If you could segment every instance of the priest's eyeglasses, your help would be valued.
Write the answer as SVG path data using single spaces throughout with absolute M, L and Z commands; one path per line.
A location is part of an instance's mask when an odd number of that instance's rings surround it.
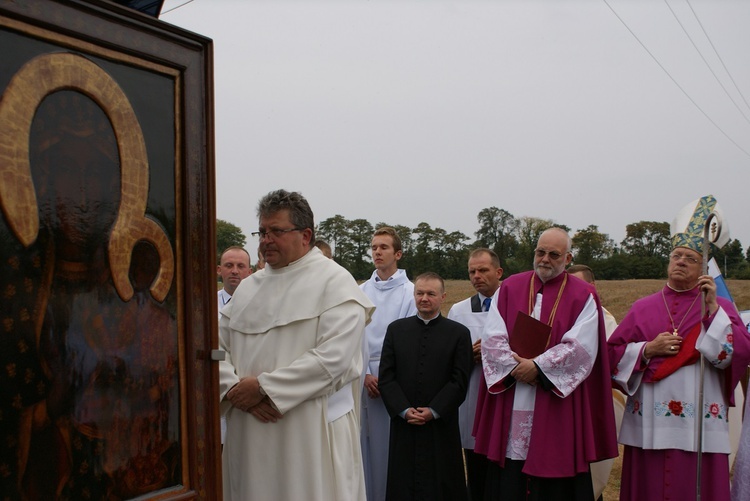
M 269 235 L 275 238 L 281 238 L 285 234 L 294 231 L 302 231 L 302 228 L 298 228 L 294 228 L 284 229 L 270 229 L 266 231 L 262 230 L 260 231 L 252 232 L 251 235 L 261 240 L 265 239 Z
M 703 261 L 691 256 L 678 253 L 674 253 L 670 255 L 670 259 L 675 262 L 683 260 L 690 264 L 694 264 L 693 265 L 701 263 Z
M 542 259 L 540 258 L 544 258 L 545 255 L 548 255 L 551 260 L 555 261 L 561 258 L 564 254 L 554 251 L 546 251 L 542 249 L 537 249 L 534 251 L 536 257 Z

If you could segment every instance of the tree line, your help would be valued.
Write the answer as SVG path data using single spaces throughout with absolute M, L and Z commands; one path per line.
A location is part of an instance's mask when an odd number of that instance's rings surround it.
M 478 228 L 472 238 L 459 231 L 450 231 L 422 222 L 415 227 L 379 222 L 374 225 L 364 219 L 348 219 L 341 215 L 330 217 L 320 222 L 316 228 L 316 237 L 328 242 L 332 247 L 335 260 L 350 271 L 357 280 L 368 279 L 373 269 L 370 253 L 370 242 L 375 229 L 384 226 L 394 227 L 402 240 L 403 256 L 398 267 L 406 269 L 410 277 L 432 270 L 447 279 L 466 279 L 468 254 L 475 248 L 486 247 L 494 250 L 500 257 L 505 276 L 532 269 L 533 253 L 538 239 L 542 232 L 551 227 L 560 227 L 572 235 L 574 263 L 585 264 L 594 269 L 597 279 L 609 280 L 666 278 L 666 269 L 671 249 L 670 229 L 668 222 L 640 221 L 626 225 L 626 237 L 618 244 L 594 224 L 572 232 L 571 228 L 548 219 L 524 216 L 517 218 L 503 208 L 492 207 L 481 210 L 477 215 Z M 750 248 L 745 250 L 739 240 L 733 239 L 714 256 L 726 278 L 750 279 Z M 230 245 L 245 246 L 246 238 L 237 226 L 222 220 L 217 220 L 217 254 Z

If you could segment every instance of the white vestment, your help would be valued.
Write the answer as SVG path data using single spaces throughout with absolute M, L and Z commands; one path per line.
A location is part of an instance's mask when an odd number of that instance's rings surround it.
M 377 269 L 369 280 L 363 283 L 360 287 L 376 307 L 371 323 L 366 327 L 364 348 L 369 360 L 366 367 L 366 373 L 378 377 L 382 347 L 388 325 L 395 320 L 417 314 L 414 297 L 414 286 L 408 279 L 405 271 L 400 269 L 386 280 L 377 279 Z M 367 490 L 367 501 L 384 501 L 386 488 L 390 427 L 390 418 L 381 398 L 371 399 L 365 389 L 362 394 L 362 420 L 361 443 Z
M 221 320 L 221 312 L 224 306 L 228 303 L 232 296 L 223 288 L 217 291 L 217 295 L 218 319 Z M 221 429 L 221 444 L 223 445 L 225 440 L 226 432 L 226 419 L 225 415 L 220 417 Z
M 218 313 L 218 318 L 221 319 L 221 312 L 224 306 L 231 300 L 232 296 L 223 288 L 217 291 L 217 304 L 219 315 Z
M 639 368 L 645 341 L 629 343 L 617 367 L 613 380 L 625 389 L 628 395 L 619 438 L 619 443 L 643 449 L 676 449 L 693 452 L 697 450 L 694 417 L 703 418 L 703 452 L 730 454 L 730 449 L 727 416 L 728 404 L 725 400 L 724 377 L 722 371 L 732 363 L 731 353 L 722 361 L 715 364 L 705 362 L 704 383 L 704 410 L 695 409 L 695 398 L 700 379 L 700 363 L 684 366 L 676 370 L 672 375 L 652 384 L 640 384 L 644 374 Z M 701 332 L 695 347 L 711 361 L 713 353 L 719 353 L 727 342 L 727 336 L 732 336 L 732 322 L 721 306 L 708 329 Z M 669 405 L 676 401 L 681 408 L 678 412 L 681 419 L 669 419 L 675 412 Z
M 459 408 L 459 425 L 461 437 L 462 447 L 466 449 L 474 449 L 475 440 L 472 434 L 479 388 L 481 379 L 482 367 L 481 363 L 475 363 L 471 373 L 466 398 Z M 467 327 L 470 331 L 472 344 L 480 339 L 487 319 L 488 311 L 472 312 L 471 297 L 452 305 L 447 318 L 457 321 Z M 485 296 L 479 295 L 481 305 Z
M 242 281 L 228 305 L 223 309 L 220 324 L 220 347 L 227 352 L 227 359 L 219 363 L 221 407 L 227 418 L 228 428 L 222 457 L 224 499 L 267 501 L 298 500 L 327 501 L 362 501 L 366 498 L 358 437 L 359 427 L 357 408 L 360 375 L 362 371 L 361 347 L 365 326 L 372 312 L 372 305 L 348 272 L 314 248 L 300 259 L 278 270 L 268 267 Z M 262 423 L 250 414 L 234 408 L 224 397 L 241 377 L 257 376 L 261 386 L 284 417 L 275 423 Z

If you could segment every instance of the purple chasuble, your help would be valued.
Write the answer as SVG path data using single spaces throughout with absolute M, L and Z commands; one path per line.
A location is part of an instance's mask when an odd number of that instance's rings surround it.
M 589 471 L 589 463 L 618 456 L 604 324 L 598 297 L 587 283 L 569 276 L 554 317 L 549 347 L 559 344 L 564 334 L 572 328 L 591 295 L 595 298 L 599 313 L 599 348 L 592 371 L 572 393 L 564 398 L 537 387 L 531 437 L 523 472 L 528 475 L 545 478 L 571 477 Z M 474 427 L 475 451 L 504 467 L 515 391 L 514 383 L 499 394 L 490 394 L 485 383 L 478 397 Z M 535 272 L 531 271 L 510 276 L 502 284 L 496 306 L 507 327 L 508 332 L 512 332 L 517 312 L 529 313 L 529 296 L 532 276 Z M 543 285 L 536 276 L 534 296 L 543 288 L 541 321 L 548 322 L 567 271 Z

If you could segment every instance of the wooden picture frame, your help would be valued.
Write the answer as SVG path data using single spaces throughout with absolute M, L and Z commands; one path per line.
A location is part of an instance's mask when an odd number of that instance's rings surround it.
M 212 41 L 105 0 L 0 2 L 0 237 L 0 436 L 5 443 L 0 454 L 0 491 L 3 497 L 33 499 L 135 498 L 160 499 L 221 499 L 217 366 L 210 356 L 217 343 Z

